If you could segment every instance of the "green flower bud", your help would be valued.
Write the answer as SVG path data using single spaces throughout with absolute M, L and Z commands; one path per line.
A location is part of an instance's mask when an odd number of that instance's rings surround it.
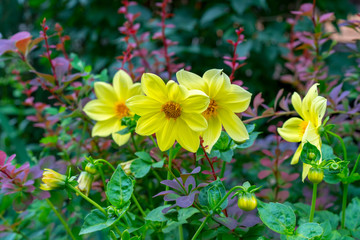
M 97 171 L 96 166 L 91 163 L 87 163 L 86 168 L 85 166 L 85 171 L 89 173 L 94 175 L 95 173 L 96 175 Z
M 257 206 L 257 201 L 256 196 L 252 193 L 247 193 L 240 196 L 239 195 L 238 202 L 238 207 L 243 210 L 246 211 L 250 211 L 256 208 Z
M 321 182 L 322 182 L 322 181 L 324 177 L 324 173 L 322 169 L 318 168 L 316 168 L 312 167 L 309 171 L 308 176 L 308 178 L 312 183 L 317 184 Z
M 311 162 L 312 161 L 316 159 L 316 154 L 312 152 L 308 153 L 308 158 Z
M 82 171 L 77 181 L 78 181 L 78 186 L 75 187 L 78 189 L 87 196 L 88 196 L 89 193 L 92 186 L 93 178 L 94 180 L 94 175 L 89 173 L 86 171 Z

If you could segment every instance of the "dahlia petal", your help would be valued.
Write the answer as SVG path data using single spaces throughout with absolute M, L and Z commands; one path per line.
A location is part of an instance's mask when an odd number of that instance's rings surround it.
M 154 114 L 150 113 L 141 117 L 137 122 L 136 131 L 139 135 L 148 136 L 154 133 L 159 131 L 163 126 L 165 121 L 166 121 L 165 115 L 163 112 L 159 112 Z
M 230 87 L 221 91 L 215 100 L 218 104 L 228 108 L 232 111 L 236 113 L 239 113 L 245 111 L 248 107 L 250 103 L 251 97 L 252 94 L 247 91 L 241 87 L 237 85 L 232 84 Z
M 104 82 L 95 82 L 94 87 L 97 98 L 107 104 L 112 104 L 118 101 L 119 101 L 119 99 L 115 92 L 114 88 L 109 84 Z
M 289 119 L 283 124 L 282 128 L 277 128 L 278 132 L 282 138 L 289 142 L 301 142 L 303 134 L 302 130 L 300 126 L 304 121 L 302 119 L 295 117 Z
M 191 72 L 190 72 L 183 69 L 176 73 L 177 80 L 180 84 L 184 86 L 188 89 L 190 90 L 194 89 L 199 90 L 206 92 L 207 92 L 207 86 L 205 83 L 204 79 L 203 79 L 199 76 Z
M 202 91 L 196 90 L 190 90 L 189 93 L 188 97 L 182 102 L 181 103 L 182 111 L 188 113 L 200 113 L 204 112 L 207 108 L 210 102 L 210 100 L 208 96 L 204 93 Z
M 126 106 L 133 112 L 140 116 L 143 116 L 148 114 L 151 113 L 153 114 L 161 111 L 161 108 L 162 104 L 156 100 L 152 98 L 146 96 L 140 95 L 136 95 L 126 101 Z
M 121 146 L 127 143 L 131 135 L 130 133 L 123 135 L 119 134 L 115 132 L 113 134 L 112 132 L 112 137 L 114 141 L 115 141 L 117 145 Z M 123 128 L 119 129 L 119 131 L 124 128 L 126 127 L 124 126 L 122 126 Z
M 159 125 L 161 125 L 160 129 L 156 132 L 156 136 L 158 145 L 161 151 L 165 151 L 172 147 L 175 141 L 176 135 L 177 127 L 175 127 L 175 123 L 176 123 L 174 119 L 167 119 L 164 121 L 159 122 Z M 176 121 L 180 120 L 181 119 L 177 119 Z
M 220 120 L 217 116 L 215 116 L 208 119 L 208 128 L 202 133 L 202 137 L 204 141 L 204 146 L 208 146 L 206 150 L 206 151 L 210 153 L 212 148 L 219 138 L 221 134 L 222 126 Z
M 154 74 L 148 73 L 144 73 L 142 76 L 141 83 L 144 93 L 148 96 L 162 103 L 164 103 L 168 101 L 167 93 L 165 84 L 161 78 Z
M 98 121 L 94 126 L 92 130 L 92 134 L 93 138 L 95 136 L 106 137 L 113 133 L 113 132 L 120 131 L 120 125 L 121 127 L 120 119 L 119 119 L 115 117 L 104 121 Z
M 200 134 L 194 131 L 189 128 L 184 120 L 180 118 L 179 118 L 175 121 L 177 121 L 176 132 L 176 139 L 181 146 L 188 151 L 194 153 L 198 150 L 200 142 Z
M 183 119 L 186 123 L 192 130 L 197 132 L 204 131 L 208 126 L 208 124 L 206 120 L 201 114 L 187 113 L 183 112 L 181 115 L 181 119 Z
M 99 100 L 93 100 L 89 102 L 84 106 L 83 111 L 92 119 L 96 121 L 102 121 L 107 120 L 115 116 L 116 115 L 115 110 L 115 106 L 110 104 L 106 104 L 103 102 Z
M 123 101 L 124 102 L 128 96 L 128 92 L 131 87 L 133 83 L 132 79 L 131 78 L 125 71 L 121 70 L 118 70 L 113 79 L 113 83 L 114 89 L 116 94 L 119 99 L 119 101 Z
M 249 136 L 245 126 L 238 116 L 229 110 L 224 108 L 219 108 L 218 111 L 218 115 L 222 124 L 224 127 L 226 131 L 232 139 L 238 142 L 241 142 L 246 140 L 249 139 Z

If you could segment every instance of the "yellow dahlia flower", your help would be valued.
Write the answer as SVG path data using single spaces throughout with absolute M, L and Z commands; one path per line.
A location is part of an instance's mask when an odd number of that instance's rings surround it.
M 294 108 L 301 118 L 295 117 L 289 119 L 283 124 L 282 128 L 278 128 L 278 132 L 282 138 L 289 142 L 301 142 L 292 159 L 290 164 L 294 164 L 298 163 L 299 159 L 303 146 L 307 142 L 309 142 L 317 147 L 321 153 L 321 146 L 322 144 L 319 132 L 319 127 L 320 127 L 326 110 L 327 100 L 323 97 L 318 95 L 317 86 L 318 84 L 314 84 L 309 90 L 302 101 L 298 93 L 294 93 L 291 100 Z M 311 166 L 304 163 L 302 176 L 303 182 L 306 177 L 308 173 Z
M 40 189 L 48 191 L 51 190 L 55 190 L 53 189 L 64 187 L 66 182 L 67 178 L 66 176 L 59 173 L 51 169 L 49 169 L 45 168 L 43 174 L 42 180 L 44 183 L 40 185 Z
M 114 141 L 120 146 L 126 143 L 130 137 L 130 133 L 123 135 L 116 133 L 126 127 L 121 125 L 121 118 L 128 116 L 132 116 L 133 114 L 125 104 L 126 100 L 136 95 L 141 94 L 141 87 L 139 83 L 133 83 L 129 75 L 124 70 L 119 70 L 115 75 L 113 79 L 113 86 L 107 83 L 101 82 L 97 82 L 94 84 L 95 92 L 97 99 L 89 102 L 84 106 L 84 111 L 89 117 L 97 122 L 92 130 L 92 136 L 108 137 L 111 134 Z
M 209 106 L 209 99 L 203 92 L 194 90 L 190 91 L 171 80 L 166 85 L 160 77 L 150 73 L 145 73 L 142 77 L 141 82 L 143 90 L 146 96 L 141 95 L 130 98 L 126 103 L 129 108 L 136 114 L 141 116 L 137 124 L 136 133 L 147 136 L 156 133 L 158 144 L 161 151 L 166 151 L 174 144 L 175 140 L 184 148 L 191 152 L 196 152 L 199 146 L 199 132 L 204 131 L 207 127 L 207 123 L 205 118 L 200 114 Z
M 231 83 L 229 77 L 219 69 L 213 69 L 205 72 L 202 78 L 195 74 L 182 69 L 176 73 L 177 79 L 179 83 L 189 89 L 195 89 L 203 91 L 210 99 L 210 103 L 207 109 L 202 114 L 206 119 L 208 123 L 208 128 L 200 134 L 204 140 L 204 145 L 208 145 L 207 152 L 210 152 L 213 146 L 217 141 L 221 134 L 222 126 L 233 140 L 240 142 L 247 140 L 249 137 L 248 133 L 243 123 L 235 113 L 240 113 L 244 111 L 248 108 L 251 98 L 251 93 L 250 93 L 239 86 Z

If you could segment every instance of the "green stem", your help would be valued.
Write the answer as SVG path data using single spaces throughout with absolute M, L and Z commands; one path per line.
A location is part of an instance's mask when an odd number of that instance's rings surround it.
M 357 167 L 359 163 L 360 158 L 360 154 L 359 154 L 356 161 L 354 166 L 351 172 L 350 176 L 352 176 L 356 171 Z
M 212 215 L 208 215 L 197 230 L 193 237 L 192 236 L 192 240 L 198 239 L 197 238 L 201 231 L 204 227 L 206 223 L 209 219 L 211 216 Z
M 347 201 L 348 189 L 348 185 L 350 184 L 344 184 L 343 195 L 342 203 L 342 207 L 341 224 L 341 229 L 344 229 L 345 227 L 345 217 Z
M 179 238 L 180 240 L 184 240 L 183 227 L 182 225 L 179 225 Z
M 79 190 L 70 184 L 68 184 L 69 188 L 70 188 L 74 191 L 79 195 L 82 197 L 98 209 L 106 216 L 107 216 L 107 212 L 98 204 L 94 201 L 85 195 Z
M 98 204 L 94 201 L 85 195 L 79 190 L 70 184 L 68 184 L 69 188 L 70 188 L 86 200 L 94 206 L 99 210 L 106 216 L 107 216 L 107 212 Z M 114 226 L 112 226 L 119 235 L 121 236 L 122 233 L 121 232 L 115 224 L 112 225 Z M 123 215 L 123 214 L 117 218 L 120 219 Z
M 159 182 L 163 181 L 162 180 L 162 179 L 156 171 L 152 168 L 151 169 L 152 172 Z
M 146 217 L 146 215 L 144 211 L 139 203 L 136 198 L 134 194 L 132 194 L 132 197 L 131 195 L 133 202 L 134 200 L 135 205 L 137 206 L 143 217 Z
M 313 184 L 313 190 L 312 199 L 311 208 L 309 222 L 312 222 L 314 217 L 315 209 L 317 194 L 317 185 L 319 184 Z
M 156 148 L 158 148 L 158 146 L 152 135 L 149 136 L 153 143 Z
M 97 161 L 96 159 L 94 163 L 101 162 L 105 163 L 106 164 L 114 171 L 115 171 L 115 168 L 111 165 L 113 164 L 111 164 L 107 161 L 104 159 L 97 159 Z
M 65 221 L 61 215 L 56 209 L 55 207 L 49 199 L 46 199 L 46 201 L 54 212 L 55 214 L 61 222 L 63 225 L 67 233 L 70 235 L 71 239 L 76 240 L 76 239 L 71 231 L 71 230 L 68 225 L 66 221 Z
M 172 156 L 173 158 L 172 153 L 173 148 L 170 148 L 168 158 L 168 169 L 167 176 L 167 180 L 171 180 L 171 172 L 170 174 L 172 167 L 172 159 L 173 161 Z M 169 186 L 166 186 L 166 191 L 168 191 L 169 190 Z
M 131 134 L 131 137 L 134 147 L 136 153 L 138 150 L 134 136 L 134 134 Z
M 343 139 L 338 135 L 330 131 L 327 131 L 327 133 L 328 133 L 336 138 L 340 141 L 342 147 L 343 153 L 344 161 L 347 161 L 347 152 Z
M 222 179 L 224 176 L 225 171 L 226 167 L 226 163 L 227 162 L 223 161 L 220 175 L 220 179 Z

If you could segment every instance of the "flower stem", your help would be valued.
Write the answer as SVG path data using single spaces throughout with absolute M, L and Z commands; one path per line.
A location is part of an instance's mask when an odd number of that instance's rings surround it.
M 135 139 L 134 135 L 132 132 L 131 137 L 134 147 L 136 153 L 138 150 L 138 149 Z
M 327 133 L 333 136 L 339 140 L 341 144 L 343 152 L 344 161 L 347 161 L 347 152 L 343 139 L 338 135 L 330 131 L 327 131 Z
M 192 236 L 192 240 L 198 239 L 197 238 L 201 231 L 204 227 L 206 223 L 209 219 L 211 216 L 212 215 L 208 215 L 197 230 L 193 237 Z
M 153 143 L 156 148 L 158 148 L 158 146 L 152 135 L 149 136 Z
M 146 215 L 144 211 L 141 206 L 137 200 L 137 199 L 134 194 L 131 195 L 132 199 L 137 207 L 141 213 L 143 217 L 146 217 Z
M 71 239 L 76 240 L 76 239 L 71 231 L 71 229 L 69 227 L 67 223 L 63 218 L 59 212 L 57 211 L 55 207 L 49 199 L 46 199 L 46 201 L 49 205 L 52 210 L 53 210 L 55 214 L 63 225 L 67 233 L 70 235 Z
M 82 197 L 98 209 L 99 209 L 106 217 L 107 213 L 101 206 L 91 199 L 85 195 L 79 190 L 70 184 L 68 184 L 69 188 L 70 188 L 74 191 L 79 195 Z
M 172 161 L 173 155 L 172 157 L 173 148 L 170 148 L 168 158 L 168 169 L 167 176 L 167 180 L 171 180 L 171 172 L 170 174 L 172 167 Z M 166 186 L 166 191 L 170 190 L 169 189 L 169 186 Z
M 226 163 L 227 162 L 223 161 L 220 175 L 220 179 L 222 179 L 224 176 L 225 171 L 226 167 Z
M 344 229 L 345 227 L 345 217 L 347 201 L 348 187 L 349 184 L 344 184 L 343 192 L 342 207 L 341 224 L 341 229 Z
M 309 222 L 312 222 L 314 217 L 315 209 L 317 194 L 317 185 L 319 184 L 313 184 L 313 190 L 312 199 L 311 208 Z
M 104 159 L 98 159 L 94 161 L 96 162 L 94 163 L 101 162 L 102 162 L 106 164 L 114 171 L 116 170 L 114 167 L 114 166 Z

